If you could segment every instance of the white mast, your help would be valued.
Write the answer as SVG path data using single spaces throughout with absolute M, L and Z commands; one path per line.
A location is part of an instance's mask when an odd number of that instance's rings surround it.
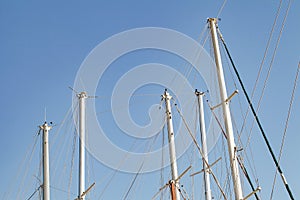
M 172 97 L 167 91 L 166 89 L 164 93 L 162 96 L 162 97 L 165 101 L 166 110 L 167 120 L 168 137 L 169 143 L 169 149 L 171 166 L 172 176 L 172 181 L 175 181 L 175 186 L 178 187 L 179 187 L 178 173 L 177 166 L 176 155 L 175 146 L 174 135 L 172 119 L 171 106 L 170 101 Z M 177 188 L 175 190 L 176 196 L 176 200 L 180 200 L 180 194 Z
M 207 167 L 208 160 L 208 156 L 206 138 L 206 131 L 204 117 L 203 98 L 204 93 L 196 90 L 195 93 L 197 97 L 198 101 L 199 116 L 199 120 L 201 136 L 201 141 L 203 157 L 203 169 L 204 173 L 205 199 L 207 200 L 211 200 L 212 198 L 210 184 L 209 170 L 210 170 L 208 165 Z
M 83 194 L 85 190 L 85 100 L 87 97 L 86 93 L 84 92 L 80 92 L 82 93 L 78 94 L 79 102 L 79 134 L 80 138 L 79 143 L 79 190 L 78 199 L 83 200 L 85 199 L 85 195 L 83 195 Z
M 43 200 L 50 200 L 50 186 L 49 167 L 49 149 L 48 134 L 50 130 L 53 127 L 49 126 L 46 122 L 44 124 L 40 126 L 40 130 L 41 128 L 43 131 L 43 150 L 42 148 L 43 154 Z
M 221 59 L 217 34 L 216 29 L 217 23 L 217 19 L 215 18 L 209 18 L 208 20 L 211 33 L 212 41 L 214 49 L 215 61 L 217 69 L 219 87 L 220 89 L 221 105 L 222 103 L 223 114 L 225 126 L 225 130 L 227 135 L 227 139 L 229 154 L 231 170 L 234 187 L 235 197 L 236 200 L 240 200 L 243 199 L 242 188 L 241 184 L 240 177 L 236 155 L 236 147 L 235 145 L 233 131 L 231 118 L 229 106 L 229 102 L 227 100 L 227 94 L 224 77 L 222 64 Z

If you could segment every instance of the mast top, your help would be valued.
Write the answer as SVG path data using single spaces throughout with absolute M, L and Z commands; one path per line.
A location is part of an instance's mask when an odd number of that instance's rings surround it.
M 40 129 L 49 131 L 50 129 L 51 131 L 52 126 L 48 126 L 47 122 L 44 122 L 44 124 L 40 126 L 39 125 Z M 51 122 L 50 123 L 51 125 Z
M 83 98 L 87 98 L 87 93 L 83 91 L 84 92 L 82 92 L 78 94 L 77 93 L 77 97 L 80 99 Z
M 168 100 L 172 99 L 172 97 L 167 90 L 166 88 L 163 95 L 162 94 L 162 99 L 167 99 Z
M 195 90 L 195 94 L 196 96 L 205 95 L 205 92 L 201 92 L 196 89 Z
M 217 23 L 220 19 L 221 18 L 207 18 L 207 22 L 214 22 L 216 25 Z

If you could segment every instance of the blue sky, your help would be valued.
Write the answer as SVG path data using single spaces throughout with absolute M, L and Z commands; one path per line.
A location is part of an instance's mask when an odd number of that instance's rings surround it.
M 28 148 L 32 146 L 38 125 L 43 124 L 45 108 L 47 109 L 47 119 L 58 125 L 62 122 L 72 103 L 72 92 L 68 87 L 73 85 L 79 67 L 88 54 L 102 41 L 117 33 L 138 27 L 160 27 L 172 29 L 183 33 L 197 41 L 206 23 L 207 17 L 215 17 L 222 5 L 223 1 L 158 1 L 74 1 L 55 1 L 44 3 L 37 1 L 0 1 L 0 51 L 1 81 L 0 88 L 3 95 L 1 99 L 0 127 L 2 140 L 0 141 L 1 155 L 1 174 L 0 193 L 1 197 L 10 191 L 20 187 L 15 175 L 23 177 L 25 171 L 19 168 Z M 275 17 L 280 2 L 270 1 L 228 1 L 221 12 L 219 26 L 228 45 L 241 75 L 249 92 L 252 90 Z M 298 1 L 294 1 L 289 12 L 259 112 L 259 116 L 275 151 L 278 156 L 294 79 L 299 59 L 300 45 L 299 34 L 300 5 Z M 297 158 L 299 135 L 299 126 L 297 122 L 299 110 L 299 92 L 296 91 L 293 108 L 284 148 L 281 164 L 295 196 L 300 196 L 298 185 L 300 163 Z M 130 68 L 117 69 L 117 64 L 140 64 L 144 62 L 168 62 L 176 68 L 185 63 L 172 56 L 149 51 L 121 59 L 110 68 L 106 82 L 99 86 L 96 95 L 107 97 L 115 80 Z M 263 199 L 269 199 L 275 168 L 255 124 L 252 139 L 255 162 L 256 169 L 263 189 L 261 193 Z M 120 199 L 134 176 L 120 173 L 111 187 L 119 187 L 120 195 L 109 189 L 101 199 Z M 288 2 L 284 2 L 280 13 L 264 68 L 262 72 L 262 78 L 266 75 Z M 146 179 L 154 182 L 148 190 L 139 186 L 136 190 L 136 196 L 132 195 L 132 199 L 139 199 L 143 193 L 148 200 L 159 188 L 159 172 L 155 172 L 157 181 L 146 176 L 139 181 L 142 185 Z M 68 115 L 67 124 L 59 131 L 54 127 L 55 138 L 62 137 L 68 146 L 72 147 L 73 134 L 70 134 L 71 119 Z M 105 183 L 104 174 L 113 171 L 94 160 L 94 173 L 98 182 Z M 288 197 L 281 181 L 277 178 L 274 199 L 287 199 Z M 31 194 L 35 187 L 36 179 L 32 178 L 34 172 L 30 171 L 26 181 L 28 188 L 21 199 Z M 152 97 L 148 99 L 134 99 L 140 103 L 135 110 L 143 110 L 143 102 L 148 106 L 161 97 Z M 99 100 L 99 113 L 109 113 L 99 116 L 105 120 L 111 117 L 105 103 Z M 160 87 L 146 87 L 140 92 L 145 94 L 162 91 Z M 262 79 L 254 96 L 254 106 L 258 103 L 259 95 L 263 85 Z M 72 193 L 77 193 L 76 174 L 73 173 Z M 97 190 L 102 192 L 103 188 L 100 183 L 93 192 L 91 198 L 98 198 Z M 124 143 L 118 144 L 127 148 L 133 143 L 124 137 Z M 39 161 L 32 161 L 29 169 L 37 169 Z M 59 169 L 66 167 L 62 161 L 55 166 Z M 143 123 L 146 119 L 137 114 L 136 119 Z M 53 195 L 57 200 L 60 195 L 53 189 Z M 226 68 L 227 79 L 231 81 L 230 72 Z M 35 153 L 32 160 L 38 160 L 39 153 Z M 229 84 L 228 94 L 233 90 L 234 86 Z M 58 138 L 54 146 L 61 145 Z M 117 132 L 118 128 L 113 125 L 112 130 Z M 180 171 L 184 171 L 184 165 L 180 166 Z M 17 198 L 13 194 L 10 198 Z M 113 138 L 117 144 L 118 139 Z M 244 188 L 249 188 L 246 183 Z M 243 99 L 242 93 L 239 98 Z

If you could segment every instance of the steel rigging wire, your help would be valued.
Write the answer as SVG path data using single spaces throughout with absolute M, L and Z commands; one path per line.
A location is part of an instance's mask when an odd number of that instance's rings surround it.
M 265 142 L 277 169 L 281 176 L 283 182 L 288 193 L 290 198 L 293 200 L 294 200 L 294 198 L 291 190 L 287 182 L 279 163 L 276 158 L 272 148 L 269 142 L 261 123 L 257 115 L 249 96 L 247 92 L 239 74 L 231 56 L 228 49 L 223 37 L 222 36 L 218 28 L 218 34 L 225 48 L 227 54 L 230 60 L 232 66 L 240 84 L 242 88 L 244 94 L 252 112 L 259 128 Z
M 291 96 L 289 105 L 288 112 L 287 116 L 284 130 L 282 138 L 280 150 L 278 158 L 278 162 L 280 162 L 280 161 L 282 154 L 284 144 L 286 136 L 288 125 L 291 113 L 292 106 L 294 101 L 295 92 L 297 87 L 298 75 L 299 77 L 300 61 L 298 64 L 296 75 L 294 82 L 294 84 Z M 272 199 L 275 186 L 277 175 L 277 169 L 274 176 L 274 179 L 271 193 L 270 198 L 271 199 Z

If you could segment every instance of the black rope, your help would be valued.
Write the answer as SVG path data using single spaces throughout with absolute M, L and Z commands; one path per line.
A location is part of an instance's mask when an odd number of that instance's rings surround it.
M 137 178 L 140 173 L 143 166 L 144 162 L 143 162 L 140 167 L 138 171 L 135 175 L 135 176 L 130 185 L 123 199 L 124 200 L 126 200 L 135 182 Z
M 226 44 L 224 40 L 221 35 L 221 40 L 225 48 L 227 54 L 230 60 L 232 66 L 238 79 L 243 91 L 251 110 L 253 114 L 258 125 L 264 140 L 270 153 L 273 160 L 275 164 L 277 169 L 280 174 L 286 189 L 288 193 L 291 200 L 294 200 L 294 198 L 291 190 L 284 176 L 280 166 L 277 160 L 270 144 L 265 133 L 261 124 L 259 120 L 255 110 L 249 97 L 247 93 L 243 83 L 231 56 L 228 49 Z
M 247 180 L 250 185 L 252 190 L 254 191 L 255 189 L 252 181 L 245 167 L 239 158 L 240 157 L 237 157 L 238 163 L 242 170 Z M 227 136 L 224 129 L 222 128 L 221 124 L 213 110 L 210 106 L 209 104 L 210 110 L 211 108 L 212 113 L 215 118 L 217 122 L 220 127 L 221 131 L 223 134 L 226 140 L 227 140 Z M 254 193 L 255 196 L 257 200 L 261 200 L 260 199 L 256 193 Z
M 255 191 L 255 189 L 250 177 L 247 171 L 247 170 L 244 165 L 241 161 L 239 157 L 237 157 L 238 162 L 246 178 L 250 185 L 252 190 Z M 255 196 L 257 200 L 261 200 L 260 199 L 257 194 L 258 193 L 254 193 Z
M 31 196 L 26 199 L 29 200 L 34 196 L 36 192 L 40 190 L 40 187 L 41 189 L 43 185 L 41 185 L 30 195 Z

